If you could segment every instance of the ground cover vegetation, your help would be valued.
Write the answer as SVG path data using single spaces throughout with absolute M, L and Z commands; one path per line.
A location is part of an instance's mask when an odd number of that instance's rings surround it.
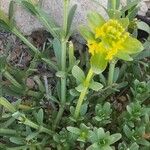
M 70 6 L 70 0 L 64 0 L 63 5 L 63 21 L 62 26 L 58 26 L 54 19 L 46 14 L 37 1 L 27 0 L 18 0 L 10 2 L 9 14 L 7 15 L 0 9 L 0 28 L 18 37 L 27 47 L 26 49 L 31 57 L 29 64 L 24 69 L 10 63 L 7 51 L 0 55 L 0 149 L 7 150 L 77 150 L 150 150 L 150 88 L 150 64 L 149 60 L 150 54 L 150 40 L 149 36 L 150 30 L 149 25 L 142 21 L 136 19 L 139 0 L 127 0 L 127 6 L 121 6 L 120 0 L 108 0 L 108 5 L 105 9 L 99 2 L 95 0 L 98 7 L 102 7 L 108 16 L 107 19 L 103 17 L 97 12 L 88 12 L 87 19 L 88 24 L 85 26 L 81 25 L 76 29 L 83 38 L 83 50 L 79 53 L 75 50 L 75 46 L 72 41 L 72 37 L 74 30 L 72 29 L 73 19 L 77 9 L 76 5 Z M 50 34 L 50 36 L 42 47 L 38 47 L 19 31 L 15 23 L 13 12 L 15 5 L 20 5 L 26 9 L 42 23 L 45 28 Z M 146 33 L 148 37 L 139 38 L 139 30 Z M 45 69 L 40 70 L 40 66 Z

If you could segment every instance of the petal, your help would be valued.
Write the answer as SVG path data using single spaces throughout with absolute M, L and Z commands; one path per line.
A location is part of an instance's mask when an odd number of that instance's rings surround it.
M 121 49 L 121 52 L 129 54 L 133 54 L 141 52 L 143 49 L 144 51 L 144 48 L 141 42 L 134 38 L 130 37 L 128 37 L 124 42 L 122 46 L 123 46 L 123 49 Z

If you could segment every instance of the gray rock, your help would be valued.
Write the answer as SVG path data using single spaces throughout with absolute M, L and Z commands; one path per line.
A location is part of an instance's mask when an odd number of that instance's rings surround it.
M 88 12 L 94 10 L 99 11 L 102 15 L 106 17 L 106 13 L 103 9 L 102 7 L 98 7 L 96 3 L 91 0 L 71 0 L 71 5 L 76 4 L 78 5 L 73 25 L 74 28 L 80 24 L 86 24 L 86 16 Z M 32 31 L 42 28 L 42 25 L 32 16 L 21 7 L 20 6 L 16 6 L 15 16 L 15 20 L 16 20 L 18 26 L 24 34 L 31 34 Z M 63 7 L 63 0 L 42 0 L 42 6 L 46 12 L 54 18 L 59 25 L 61 25 L 63 20 L 62 21 Z M 0 2 L 0 6 L 7 14 L 8 12 L 8 7 L 11 0 L 1 0 Z M 99 0 L 103 6 L 105 6 L 107 5 L 107 1 L 101 0 Z
M 73 25 L 74 29 L 75 28 L 81 24 L 85 24 L 87 23 L 86 18 L 87 13 L 90 11 L 95 10 L 99 12 L 106 18 L 108 18 L 107 17 L 106 13 L 102 7 L 97 5 L 93 0 L 69 0 L 71 1 L 71 5 L 76 4 L 78 5 Z M 36 18 L 32 16 L 21 7 L 20 6 L 16 6 L 15 13 L 15 19 L 17 23 L 17 25 L 21 30 L 23 33 L 28 35 L 31 34 L 32 31 L 37 30 L 43 28 L 41 24 Z M 33 0 L 36 1 L 40 1 L 44 10 L 55 19 L 58 24 L 61 25 L 63 20 L 62 21 L 63 7 L 63 0 Z M 9 4 L 11 0 L 0 0 L 0 9 L 3 9 L 7 14 L 8 12 L 8 10 Z M 141 5 L 141 10 L 140 12 L 142 15 L 145 14 L 147 9 L 148 9 L 148 4 L 150 4 L 150 0 L 141 0 L 143 1 Z M 106 7 L 107 5 L 107 0 L 99 0 L 100 4 Z M 126 1 L 127 0 L 122 0 L 122 4 L 125 5 Z M 145 5 L 146 3 L 147 5 Z

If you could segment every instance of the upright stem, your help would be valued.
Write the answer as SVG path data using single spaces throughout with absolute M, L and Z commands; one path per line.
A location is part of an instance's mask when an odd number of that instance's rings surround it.
M 66 61 L 67 45 L 68 39 L 66 39 L 67 31 L 67 26 L 68 16 L 68 12 L 69 0 L 64 0 L 64 12 L 63 16 L 64 14 L 63 26 L 64 34 L 61 41 L 61 53 L 62 51 L 61 60 L 61 70 L 62 72 L 66 72 Z M 60 121 L 63 114 L 66 101 L 66 75 L 62 78 L 61 79 L 61 104 L 59 110 L 59 111 L 55 120 L 54 123 L 53 129 L 55 130 L 57 125 Z
M 87 93 L 87 91 L 89 87 L 90 82 L 94 74 L 94 72 L 90 69 L 87 76 L 85 82 L 85 86 L 84 84 L 85 87 L 83 91 L 82 91 L 78 100 L 74 115 L 74 118 L 77 119 L 79 118 L 77 117 L 79 117 L 82 104 Z
M 62 71 L 65 72 L 66 72 L 66 53 L 67 45 L 67 41 L 63 40 L 62 43 L 62 61 L 61 59 L 62 67 Z M 66 75 L 62 78 L 61 79 L 61 101 L 63 105 L 66 101 Z
M 116 61 L 111 61 L 113 62 L 110 62 L 109 70 L 108 79 L 108 85 L 112 85 L 113 84 L 114 74 Z
M 61 79 L 61 104 L 59 110 L 59 111 L 55 120 L 53 128 L 55 130 L 57 125 L 60 121 L 63 114 L 66 100 L 66 75 L 62 78 Z M 62 41 L 62 59 L 61 57 L 62 71 L 65 72 L 66 72 L 66 55 L 67 43 L 66 41 Z
M 112 0 L 112 9 L 115 10 L 116 10 L 116 0 Z

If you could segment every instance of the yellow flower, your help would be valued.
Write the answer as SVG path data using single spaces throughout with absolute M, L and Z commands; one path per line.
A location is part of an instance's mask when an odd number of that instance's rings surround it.
M 102 26 L 96 27 L 95 32 L 95 40 L 91 41 L 90 39 L 88 42 L 89 52 L 93 55 L 102 51 L 107 53 L 106 55 L 106 59 L 108 60 L 112 60 L 118 52 L 121 48 L 122 50 L 122 45 L 127 38 L 129 37 L 129 33 L 125 31 L 125 30 L 120 23 L 116 20 L 110 20 L 107 22 Z M 101 42 L 96 42 L 99 41 Z
M 90 61 L 91 67 L 94 72 L 94 73 L 98 74 L 102 72 L 106 69 L 108 63 L 116 59 L 121 59 L 127 61 L 131 61 L 133 60 L 131 56 L 130 55 L 138 53 L 142 51 L 143 47 L 140 41 L 139 41 L 135 38 L 131 37 L 127 30 L 129 23 L 129 19 L 127 18 L 109 19 L 111 20 L 106 21 L 101 15 L 96 12 L 91 12 L 88 16 L 88 27 L 83 26 L 80 28 L 80 32 L 87 41 L 87 45 L 92 56 Z

